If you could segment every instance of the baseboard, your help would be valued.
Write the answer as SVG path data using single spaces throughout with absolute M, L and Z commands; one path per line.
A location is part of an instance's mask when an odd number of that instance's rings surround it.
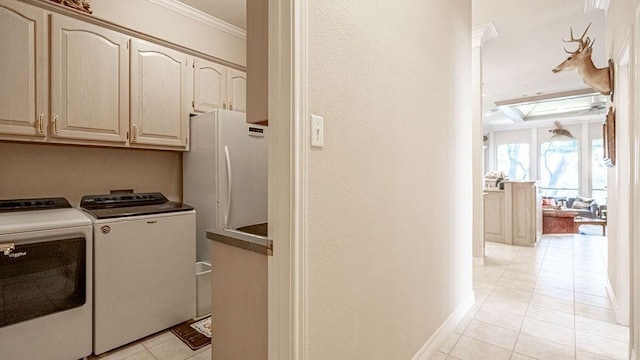
M 616 323 L 621 324 L 622 322 L 620 318 L 620 311 L 618 303 L 617 298 L 609 280 L 607 280 L 606 288 L 607 294 L 609 298 L 616 321 Z
M 470 294 L 435 332 L 419 350 L 412 360 L 427 360 L 437 352 L 440 347 L 454 330 L 458 323 L 462 320 L 465 315 L 474 304 L 475 300 L 474 291 Z
M 473 257 L 473 265 L 476 266 L 483 266 L 484 264 L 484 257 Z

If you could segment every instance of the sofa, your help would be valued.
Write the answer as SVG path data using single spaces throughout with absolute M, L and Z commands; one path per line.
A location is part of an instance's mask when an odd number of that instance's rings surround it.
M 558 196 L 543 196 L 543 208 L 548 207 L 554 207 L 560 205 L 567 209 L 570 209 L 577 212 L 579 217 L 596 218 L 598 217 L 598 211 L 599 205 L 595 200 L 590 198 Z

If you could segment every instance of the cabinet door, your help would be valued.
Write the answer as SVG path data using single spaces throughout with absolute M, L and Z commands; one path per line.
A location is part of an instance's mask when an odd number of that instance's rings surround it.
M 52 19 L 51 68 L 52 74 L 51 81 L 52 138 L 57 138 L 106 142 L 117 142 L 123 145 L 127 142 L 128 112 L 128 38 L 122 34 L 66 17 L 53 14 Z
M 227 94 L 229 105 L 229 110 L 241 112 L 246 112 L 246 73 L 238 70 L 233 69 L 229 69 L 227 77 L 228 77 L 228 85 Z
M 132 145 L 157 145 L 161 147 L 175 147 L 186 148 L 188 132 L 188 112 L 186 91 L 187 61 L 187 55 L 164 47 L 139 40 L 133 38 L 131 53 L 131 117 Z
M 537 237 L 537 213 L 541 211 L 537 205 L 536 186 L 534 183 L 526 182 L 521 184 L 515 183 L 512 184 L 512 222 L 513 244 L 523 246 L 535 246 Z
M 47 85 L 45 43 L 45 11 L 16 1 L 0 0 L 0 51 L 2 58 L 0 69 L 0 134 L 29 136 L 44 139 L 46 132 L 46 126 L 44 122 L 46 105 L 46 92 Z
M 485 240 L 494 242 L 505 243 L 505 199 L 504 192 L 494 191 L 496 192 L 490 192 L 484 196 L 484 232 Z
M 206 60 L 198 59 L 194 59 L 194 99 L 193 110 L 199 112 L 206 112 L 218 109 L 226 108 L 226 101 L 225 97 L 226 87 L 226 67 Z

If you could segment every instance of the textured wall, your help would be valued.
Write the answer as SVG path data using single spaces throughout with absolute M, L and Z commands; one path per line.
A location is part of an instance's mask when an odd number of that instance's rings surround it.
M 410 359 L 471 292 L 471 195 L 471 1 L 361 1 L 317 0 L 309 2 L 310 112 L 325 117 L 325 148 L 309 153 L 308 225 L 309 245 L 309 359 Z

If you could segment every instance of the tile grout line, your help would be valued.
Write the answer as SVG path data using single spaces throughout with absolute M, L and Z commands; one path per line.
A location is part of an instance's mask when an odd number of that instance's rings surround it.
M 503 278 L 504 274 L 506 274 L 507 270 L 504 270 L 497 279 L 493 283 L 493 285 L 487 296 L 483 301 L 482 304 L 471 319 L 471 322 L 467 326 L 456 342 L 457 343 L 462 337 L 470 325 L 474 321 L 484 322 L 480 320 L 476 320 L 477 313 L 478 313 L 486 301 L 492 294 L 498 282 Z M 509 267 L 513 264 L 514 260 L 520 252 L 520 248 L 512 260 L 508 260 L 510 261 L 507 267 Z M 471 337 L 469 338 L 486 343 L 485 341 Z M 506 329 L 508 329 L 494 324 L 490 324 L 490 325 Z M 487 344 L 502 348 L 502 347 L 488 343 Z M 513 348 L 511 351 L 511 355 L 513 355 Z M 498 295 L 494 295 L 500 298 L 503 298 Z M 455 347 L 455 344 L 452 349 L 452 351 Z M 507 300 L 511 300 L 506 298 L 505 298 Z M 502 349 L 509 350 L 504 348 Z M 515 348 L 515 342 L 514 345 Z
M 527 303 L 527 306 L 524 313 L 523 318 L 518 331 L 516 335 L 516 338 L 513 345 L 511 353 L 511 358 L 513 358 L 513 354 L 515 353 L 515 349 L 518 343 L 523 325 L 526 317 L 531 299 L 533 295 L 533 290 L 532 288 L 531 294 Z M 536 276 L 534 280 L 534 288 L 537 281 L 538 274 L 538 270 L 536 267 Z M 518 251 L 518 254 L 520 254 L 520 251 Z M 545 249 L 545 255 L 546 253 L 546 249 Z
M 522 322 L 520 323 L 520 327 L 517 331 L 516 339 L 512 348 L 511 349 L 511 355 L 515 354 L 515 348 L 519 339 L 524 321 L 526 317 L 533 294 L 533 288 L 530 292 L 529 298 L 526 304 L 526 308 L 524 313 Z M 510 261 L 508 267 L 512 266 L 518 257 L 521 253 L 523 248 L 519 247 L 517 252 Z M 534 282 L 534 289 L 536 283 L 539 276 L 540 270 L 536 267 L 535 277 Z M 494 287 L 504 276 L 508 272 L 505 270 L 501 275 L 494 283 Z M 544 263 L 544 258 L 548 250 L 548 246 L 545 246 L 544 253 L 542 256 Z M 514 301 L 514 300 L 503 297 L 497 294 L 493 296 L 506 299 L 504 300 Z M 502 328 L 504 329 L 513 330 L 505 327 L 493 324 L 490 325 Z M 493 287 L 487 296 L 487 299 L 493 292 Z M 472 321 L 474 320 L 482 322 L 481 320 L 476 320 L 474 315 Z
M 590 258 L 581 255 L 580 261 L 576 261 L 576 256 L 578 256 L 579 245 L 583 245 L 578 243 L 575 235 L 566 238 L 568 247 L 563 246 L 557 247 L 563 257 L 568 260 L 567 257 L 572 260 L 572 266 L 563 270 L 566 273 L 570 271 L 572 284 L 571 295 L 571 300 L 573 301 L 572 308 L 573 314 L 572 312 L 573 320 L 574 341 L 573 348 L 574 358 L 578 358 L 577 351 L 578 347 L 577 342 L 577 305 L 579 304 L 576 300 L 576 295 L 579 293 L 583 293 L 577 291 L 577 287 L 576 278 L 578 270 L 584 268 L 584 266 L 589 264 Z M 517 334 L 515 342 L 511 352 L 512 356 L 519 353 L 515 352 L 515 347 L 520 339 L 522 332 L 524 321 L 526 320 L 528 312 L 532 303 L 532 298 L 535 293 L 534 291 L 538 281 L 541 279 L 542 272 L 545 268 L 545 263 L 551 259 L 547 257 L 553 253 L 552 249 L 557 248 L 549 246 L 550 242 L 546 242 L 547 246 L 543 249 L 540 249 L 540 267 L 535 266 L 534 289 L 531 290 L 524 315 L 523 321 L 520 325 L 520 328 Z M 517 259 L 521 256 L 525 254 L 525 248 L 518 248 L 517 253 L 511 257 L 507 264 L 503 264 L 499 266 L 504 266 L 508 269 L 502 272 L 493 282 L 494 287 L 486 294 L 485 302 L 488 297 L 493 296 L 503 298 L 503 297 L 496 293 L 495 286 L 501 281 L 507 279 L 506 274 L 513 265 L 517 263 Z M 561 326 L 549 321 L 539 320 L 554 325 Z M 608 322 L 597 319 L 592 319 L 596 321 L 601 321 L 608 324 Z M 595 250 L 600 250 L 600 245 L 598 244 Z M 528 256 L 525 262 L 531 261 L 529 256 Z M 580 254 L 584 253 L 584 249 L 580 247 L 581 251 Z M 503 328 L 503 326 L 492 324 L 491 325 Z M 472 320 L 481 321 L 476 319 L 475 314 Z M 563 343 L 558 343 L 556 344 L 567 346 Z M 589 305 L 598 308 L 600 307 L 596 305 Z M 507 297 L 504 299 L 514 301 Z M 598 256 L 598 260 L 603 261 Z M 577 262 L 581 262 L 578 267 Z M 536 256 L 530 256 L 536 259 Z M 539 263 L 536 260 L 534 264 Z M 550 262 L 548 265 L 553 266 Z M 555 343 L 555 340 L 550 342 Z M 529 272 L 525 272 L 526 275 Z M 511 287 L 507 286 L 505 287 L 509 288 Z M 551 310 L 553 308 L 547 308 Z M 608 309 L 604 308 L 602 309 L 606 310 Z M 612 340 L 616 339 L 610 338 Z
M 516 339 L 513 346 L 512 353 L 512 358 L 515 351 L 515 349 L 522 333 L 522 327 L 526 319 L 529 308 L 531 302 L 531 298 L 533 297 L 535 287 L 537 284 L 538 279 L 540 275 L 541 269 L 544 264 L 544 259 L 546 256 L 549 249 L 548 243 L 546 247 L 545 245 L 544 253 L 542 256 L 542 260 L 540 268 L 536 268 L 536 271 L 534 283 L 534 287 L 532 290 L 531 295 L 527 304 L 527 307 L 524 314 L 523 319 L 517 334 Z M 525 356 L 530 356 L 525 354 Z

